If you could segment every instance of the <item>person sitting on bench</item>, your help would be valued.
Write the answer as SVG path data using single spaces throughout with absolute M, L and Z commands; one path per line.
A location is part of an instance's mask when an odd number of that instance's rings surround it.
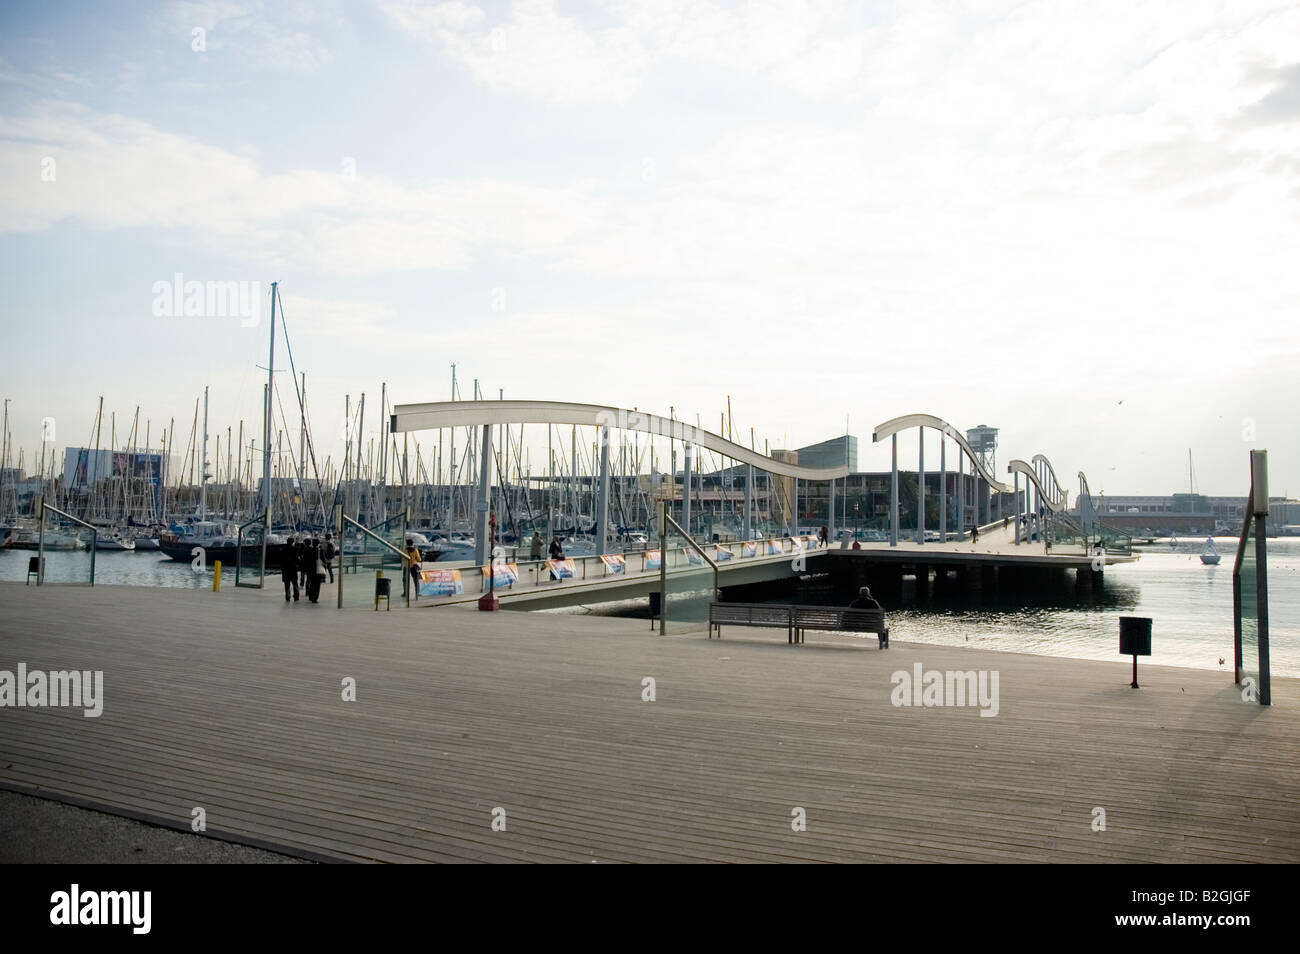
M 859 596 L 848 605 L 850 609 L 882 610 L 881 605 L 872 597 L 868 587 L 864 586 L 859 589 Z

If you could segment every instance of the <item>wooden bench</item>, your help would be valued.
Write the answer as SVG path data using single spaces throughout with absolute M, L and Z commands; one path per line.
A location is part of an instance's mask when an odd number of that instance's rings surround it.
M 715 630 L 721 639 L 721 625 L 752 626 L 756 627 L 783 628 L 787 630 L 788 643 L 794 644 L 794 631 L 792 625 L 792 607 L 784 605 L 770 604 L 750 604 L 711 602 L 709 612 L 709 639 L 713 637 Z
M 843 632 L 869 632 L 877 635 L 880 649 L 889 647 L 889 633 L 883 609 L 861 609 L 821 606 L 795 606 L 791 609 L 791 624 L 795 643 L 804 643 L 804 631 L 808 629 Z

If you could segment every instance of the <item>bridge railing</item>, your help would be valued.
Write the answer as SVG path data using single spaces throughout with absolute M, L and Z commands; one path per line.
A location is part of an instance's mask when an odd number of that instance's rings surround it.
M 663 565 L 670 571 L 687 570 L 698 566 L 687 551 L 699 550 L 711 562 L 722 568 L 745 560 L 795 555 L 797 540 L 809 554 L 819 549 L 811 538 L 770 537 L 762 540 L 750 541 L 707 543 L 692 542 L 690 547 L 675 541 L 664 554 L 658 546 L 606 555 L 585 555 L 566 558 L 572 565 L 572 576 L 557 574 L 550 560 L 510 560 L 517 568 L 520 586 L 558 586 L 575 581 L 592 581 L 616 577 L 633 577 L 659 574 Z M 479 570 L 481 593 L 487 589 L 487 576 L 481 567 L 470 565 L 459 568 Z M 516 584 L 498 585 L 497 589 L 512 590 Z

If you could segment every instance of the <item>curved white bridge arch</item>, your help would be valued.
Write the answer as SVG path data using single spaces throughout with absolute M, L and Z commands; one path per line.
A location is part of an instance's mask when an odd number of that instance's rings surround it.
M 600 495 L 597 516 L 597 552 L 605 554 L 608 537 L 608 430 L 613 428 L 681 440 L 686 446 L 686 473 L 690 473 L 690 445 L 699 446 L 763 472 L 794 480 L 790 514 L 797 514 L 798 481 L 830 481 L 830 513 L 834 515 L 834 481 L 848 476 L 848 465 L 818 468 L 778 461 L 701 428 L 655 414 L 607 406 L 565 402 L 518 400 L 478 400 L 395 405 L 390 420 L 390 430 L 394 433 L 432 429 L 477 426 L 483 429 L 482 449 L 484 464 L 480 471 L 479 501 L 486 502 L 488 495 L 487 479 L 492 427 L 519 424 L 549 424 L 591 426 L 600 429 L 601 458 Z M 487 512 L 479 509 L 476 560 L 481 565 L 486 561 Z M 752 479 L 747 480 L 743 532 L 749 535 Z M 690 492 L 683 495 L 683 526 L 690 526 Z
M 899 513 L 897 453 L 897 433 L 916 427 L 921 433 L 918 473 L 917 541 L 923 544 L 925 531 L 924 520 L 925 471 L 924 466 L 924 429 L 929 428 L 940 432 L 940 492 L 940 540 L 947 540 L 946 439 L 952 439 L 959 446 L 958 469 L 958 517 L 960 529 L 964 532 L 964 517 L 965 495 L 962 481 L 964 460 L 969 458 L 972 468 L 971 474 L 983 480 L 988 488 L 1001 494 L 1012 492 L 1012 487 L 1002 483 L 986 469 L 961 432 L 942 419 L 928 414 L 908 414 L 884 422 L 873 430 L 873 444 L 887 437 L 892 437 L 891 476 L 891 545 L 897 545 Z M 980 525 L 980 499 L 985 498 L 986 517 L 988 507 L 987 494 L 978 493 L 974 501 L 976 526 Z M 999 495 L 998 500 L 999 514 L 1001 499 Z
M 1050 461 L 1045 455 L 1035 454 L 1030 462 L 1039 466 L 1039 477 L 1049 497 L 1055 502 L 1064 504 L 1069 499 L 1063 484 L 1058 480 Z M 1045 479 L 1050 477 L 1050 483 Z
M 481 400 L 401 405 L 394 406 L 391 421 L 392 432 L 413 431 L 449 427 L 515 424 L 558 424 L 615 428 L 672 438 L 704 447 L 738 462 L 749 464 L 768 473 L 805 480 L 829 480 L 844 478 L 850 472 L 846 465 L 827 468 L 814 468 L 778 461 L 715 434 L 680 421 L 645 412 L 605 406 L 564 402 L 503 400 Z

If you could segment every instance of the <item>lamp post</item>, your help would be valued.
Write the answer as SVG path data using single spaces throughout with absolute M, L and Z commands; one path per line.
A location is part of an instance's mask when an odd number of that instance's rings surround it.
M 489 560 L 489 590 L 478 600 L 478 610 L 483 611 L 495 611 L 499 609 L 499 601 L 495 596 L 494 590 L 495 586 L 495 513 L 489 515 L 489 546 L 488 550 Z

